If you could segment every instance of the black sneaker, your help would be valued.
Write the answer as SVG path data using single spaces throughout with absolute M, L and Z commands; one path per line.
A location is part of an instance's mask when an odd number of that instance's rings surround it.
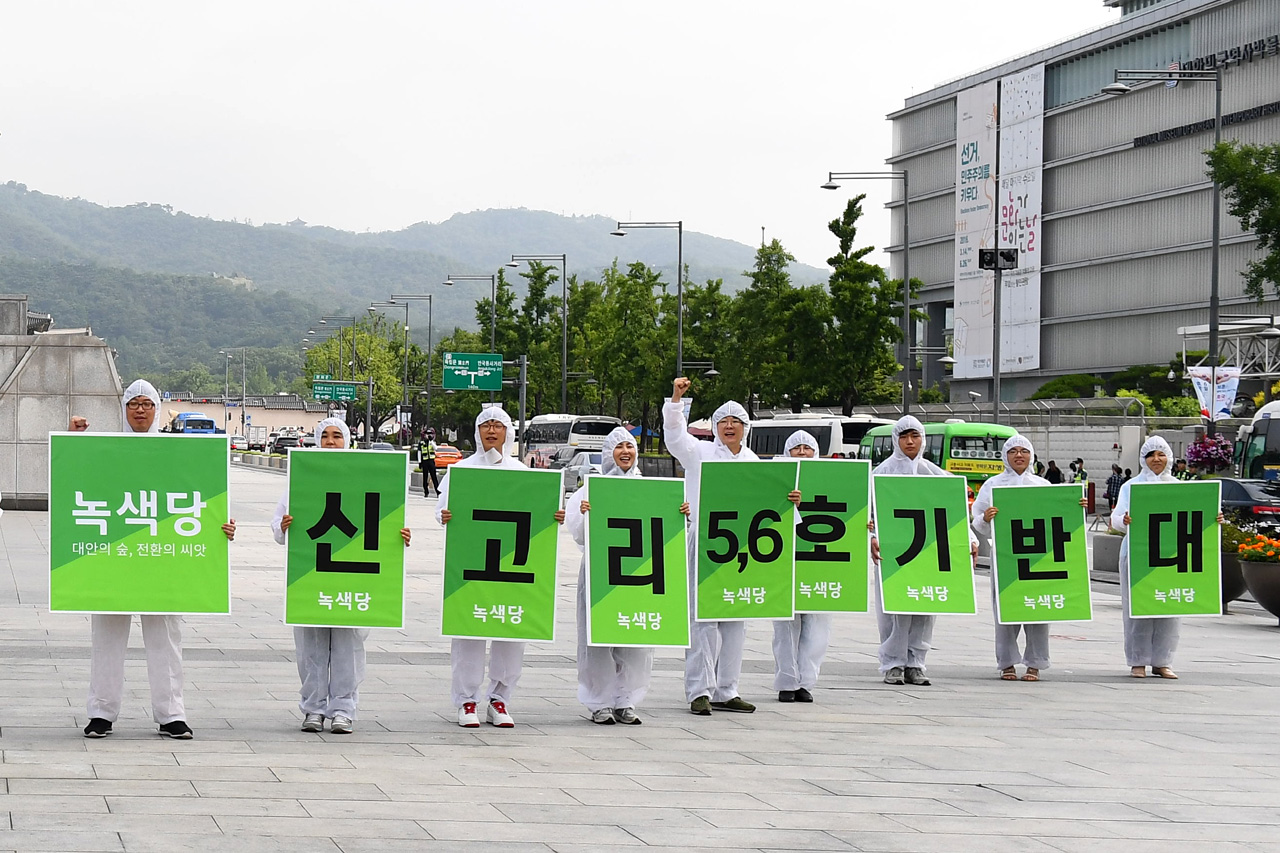
M 102 738 L 112 734 L 113 723 L 103 718 L 92 718 L 84 728 L 83 732 L 86 738 Z
M 740 696 L 735 696 L 729 700 L 721 702 L 710 702 L 713 709 L 743 713 L 752 713 L 756 709 L 755 705 L 744 700 Z
M 794 698 L 797 703 L 812 703 L 813 699 L 812 694 L 806 688 L 799 688 L 794 693 Z
M 797 692 L 792 690 L 783 690 L 778 692 L 778 701 L 781 703 L 794 703 L 797 699 Z
M 174 739 L 193 739 L 193 731 L 185 721 L 180 720 L 160 725 L 159 730 L 159 734 L 167 736 Z

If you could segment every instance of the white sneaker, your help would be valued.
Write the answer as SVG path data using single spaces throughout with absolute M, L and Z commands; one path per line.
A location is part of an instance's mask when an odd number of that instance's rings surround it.
M 469 728 L 476 728 L 480 726 L 480 723 L 476 709 L 476 703 L 472 702 L 466 702 L 459 710 L 458 722 L 459 726 Z
M 505 703 L 499 700 L 490 700 L 487 711 L 487 721 L 496 727 L 505 728 L 510 728 L 515 726 L 514 721 L 511 715 L 507 711 L 505 707 Z
M 324 716 L 319 713 L 307 713 L 300 729 L 305 732 L 315 733 L 322 732 L 324 727 Z
M 351 718 L 339 714 L 335 714 L 331 721 L 330 728 L 331 733 L 336 734 L 350 734 L 353 730 L 353 722 Z
M 605 725 L 612 725 L 616 722 L 612 709 L 605 708 L 592 712 L 591 720 L 593 723 Z

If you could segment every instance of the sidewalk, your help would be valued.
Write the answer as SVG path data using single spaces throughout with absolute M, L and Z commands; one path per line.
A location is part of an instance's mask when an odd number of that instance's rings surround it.
M 870 613 L 836 618 L 831 649 L 812 705 L 778 705 L 772 688 L 771 627 L 749 624 L 741 692 L 760 707 L 753 715 L 691 716 L 682 693 L 682 654 L 660 651 L 641 727 L 593 726 L 576 700 L 573 606 L 579 551 L 563 533 L 557 641 L 529 647 L 520 691 L 510 706 L 518 728 L 461 730 L 448 700 L 448 642 L 438 637 L 442 533 L 431 516 L 435 501 L 410 496 L 409 628 L 372 634 L 357 730 L 348 737 L 301 733 L 291 630 L 281 626 L 283 549 L 272 542 L 267 522 L 285 482 L 279 475 L 234 468 L 233 615 L 186 620 L 186 701 L 196 740 L 181 743 L 158 737 L 150 713 L 140 631 L 134 630 L 124 710 L 111 738 L 89 742 L 81 736 L 88 671 L 88 617 L 47 613 L 47 515 L 7 511 L 0 522 L 0 851 L 427 851 L 490 847 L 502 853 L 628 849 L 687 851 L 694 849 L 917 851 L 921 853 L 1271 851 L 1280 843 L 1280 628 L 1252 603 L 1236 603 L 1228 617 L 1184 621 L 1177 666 L 1181 681 L 1132 680 L 1124 663 L 1116 586 L 1095 584 L 1095 621 L 1061 626 L 1053 635 L 1054 665 L 1037 685 L 995 678 L 988 582 L 979 577 L 979 616 L 940 618 L 930 659 L 931 688 L 889 688 L 876 675 L 876 622 Z

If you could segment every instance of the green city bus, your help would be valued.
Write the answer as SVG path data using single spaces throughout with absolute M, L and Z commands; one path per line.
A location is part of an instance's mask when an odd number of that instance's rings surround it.
M 950 421 L 942 423 L 925 424 L 924 457 L 946 471 L 964 476 L 975 491 L 989 478 L 1004 471 L 1004 464 L 1001 454 L 1004 442 L 1017 432 L 1014 428 L 998 424 Z M 892 454 L 892 426 L 878 426 L 868 431 L 860 443 L 859 457 L 870 460 L 874 467 Z

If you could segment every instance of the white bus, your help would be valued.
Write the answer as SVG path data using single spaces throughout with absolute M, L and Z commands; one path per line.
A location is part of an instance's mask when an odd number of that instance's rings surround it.
M 795 430 L 806 430 L 818 440 L 817 456 L 825 458 L 857 458 L 862 437 L 875 426 L 894 423 L 893 421 L 862 414 L 850 416 L 782 412 L 772 417 L 752 422 L 748 440 L 749 447 L 762 457 L 781 455 L 786 440 Z
M 572 446 L 585 450 L 598 450 L 602 448 L 604 437 L 622 423 L 618 418 L 606 416 L 559 414 L 545 414 L 531 418 L 523 430 L 525 452 L 548 447 Z

